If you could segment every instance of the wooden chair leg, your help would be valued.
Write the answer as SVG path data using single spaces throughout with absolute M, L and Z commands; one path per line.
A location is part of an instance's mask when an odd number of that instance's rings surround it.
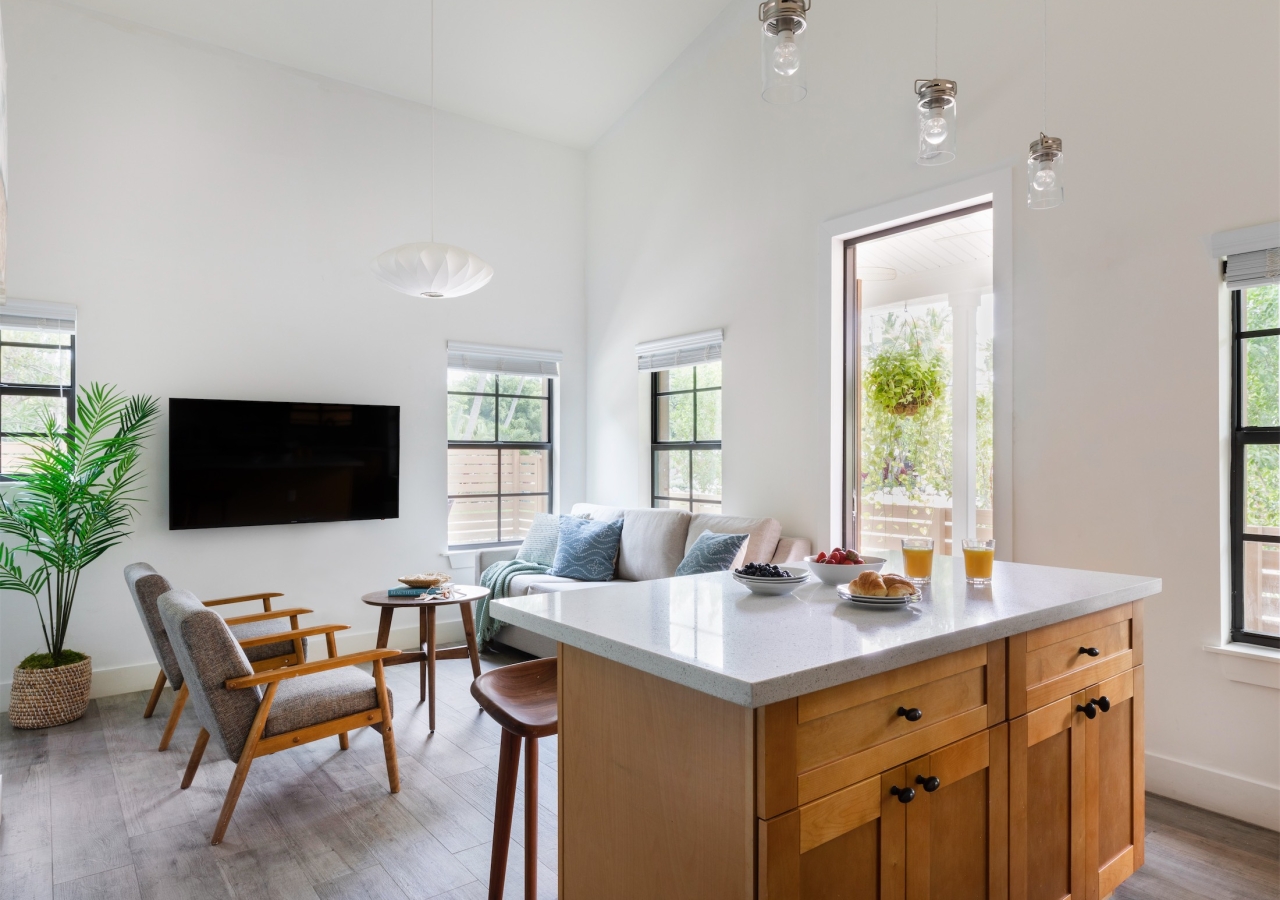
M 143 718 L 151 718 L 158 701 L 166 684 L 166 676 L 162 668 L 158 676 L 143 714 Z
M 208 731 L 201 727 L 181 783 L 181 788 L 185 790 L 190 786 L 193 780 L 210 736 Z
M 526 900 L 536 900 L 537 892 L 537 821 L 538 799 L 538 740 L 532 737 L 525 739 L 525 793 L 524 826 L 525 896 Z
M 427 670 L 429 714 L 429 731 L 434 732 L 436 728 L 435 706 L 436 686 L 436 607 L 427 607 Z
M 376 693 L 383 718 L 379 729 L 382 735 L 389 782 L 390 793 L 398 793 L 400 789 L 400 779 L 395 746 L 391 707 L 386 688 L 383 662 L 379 659 L 373 662 Z
M 279 682 L 270 683 L 252 724 L 221 810 L 212 840 L 213 845 L 220 844 L 225 834 L 250 768 L 259 739 L 263 731 Z
M 494 821 L 494 833 L 491 848 L 491 865 L 488 900 L 502 900 L 504 887 L 518 777 L 521 737 L 504 729 L 501 737 L 497 792 Z
M 185 681 L 175 697 L 172 709 L 158 748 L 159 751 L 166 751 L 179 722 L 189 692 Z
M 338 735 L 339 739 L 340 749 L 344 751 L 349 750 L 349 738 L 347 732 L 344 732 Z
M 460 612 L 465 634 L 469 657 L 473 674 L 473 679 L 480 677 L 481 671 L 471 602 L 460 604 Z

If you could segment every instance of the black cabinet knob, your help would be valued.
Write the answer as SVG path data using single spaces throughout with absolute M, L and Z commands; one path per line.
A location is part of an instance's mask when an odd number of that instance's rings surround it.
M 1100 654 L 1100 650 L 1095 647 L 1079 647 L 1079 653 L 1087 655 L 1091 657 L 1098 657 Z
M 1110 700 L 1105 696 L 1092 699 L 1089 701 L 1091 705 L 1096 705 L 1100 711 L 1104 713 L 1109 712 L 1111 705 Z
M 1088 719 L 1094 719 L 1097 713 L 1097 709 L 1093 701 L 1089 701 L 1088 703 L 1076 706 L 1076 711 L 1084 713 Z
M 900 706 L 897 711 L 897 715 L 905 718 L 912 723 L 918 721 L 924 716 L 920 709 L 914 707 L 909 709 Z
M 927 793 L 931 793 L 935 791 L 941 786 L 940 779 L 935 776 L 925 777 L 918 774 L 915 780 L 916 784 L 922 785 Z
M 909 803 L 914 799 L 916 792 L 913 787 L 900 788 L 896 786 L 891 786 L 890 791 L 891 795 L 897 796 L 900 802 L 904 804 Z

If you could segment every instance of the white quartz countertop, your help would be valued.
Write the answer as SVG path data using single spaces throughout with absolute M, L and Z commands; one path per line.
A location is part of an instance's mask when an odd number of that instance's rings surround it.
M 996 562 L 991 585 L 978 587 L 965 583 L 962 560 L 939 556 L 935 561 L 932 585 L 924 586 L 922 600 L 905 609 L 879 610 L 853 606 L 815 578 L 786 597 L 765 597 L 752 594 L 725 572 L 494 600 L 490 612 L 496 619 L 745 707 L 758 707 L 1156 594 L 1162 589 L 1158 578 Z M 902 571 L 900 555 L 892 553 L 884 571 Z

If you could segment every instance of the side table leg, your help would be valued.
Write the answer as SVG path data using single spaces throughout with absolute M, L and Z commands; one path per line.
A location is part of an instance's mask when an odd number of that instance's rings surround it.
M 460 605 L 460 612 L 468 649 L 469 656 L 474 679 L 479 677 L 481 673 L 472 607 L 470 602 L 465 602 Z
M 429 732 L 434 732 L 436 727 L 435 704 L 436 684 L 436 607 L 431 606 L 427 608 L 427 667 L 429 706 Z
M 419 607 L 419 647 L 421 648 L 427 641 L 427 634 L 428 630 L 427 621 L 428 616 L 427 611 L 427 606 Z M 427 672 L 426 661 L 425 658 L 420 661 L 420 703 L 426 701 L 427 687 Z
M 376 642 L 376 649 L 386 649 L 388 646 L 394 608 L 387 606 L 381 607 L 380 619 Z

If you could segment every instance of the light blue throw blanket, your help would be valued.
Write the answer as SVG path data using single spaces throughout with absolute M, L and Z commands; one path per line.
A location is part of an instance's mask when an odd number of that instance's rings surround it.
M 519 559 L 495 562 L 484 570 L 481 576 L 481 586 L 489 588 L 490 592 L 487 597 L 477 602 L 476 614 L 477 624 L 477 639 L 480 644 L 488 643 L 504 625 L 490 615 L 490 601 L 507 597 L 511 581 L 515 576 L 525 574 L 545 574 L 550 566 Z

